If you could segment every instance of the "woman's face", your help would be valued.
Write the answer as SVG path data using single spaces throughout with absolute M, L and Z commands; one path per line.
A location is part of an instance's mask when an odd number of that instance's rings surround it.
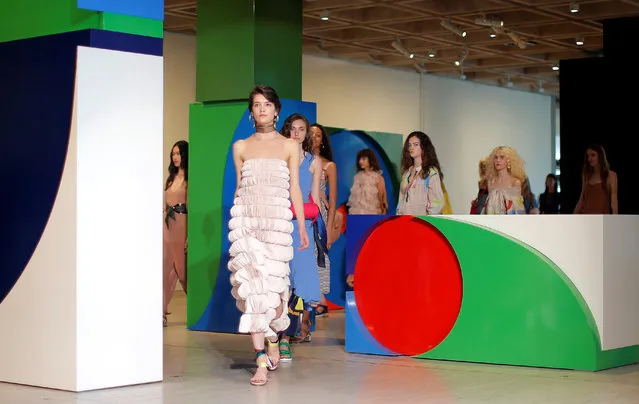
M 595 150 L 589 149 L 586 152 L 588 164 L 592 167 L 598 166 L 599 164 L 598 158 L 598 154 Z
M 302 120 L 296 120 L 292 122 L 290 130 L 290 137 L 298 141 L 299 144 L 303 143 L 305 139 L 307 134 L 307 130 L 306 123 Z
M 313 125 L 310 129 L 310 133 L 312 137 L 313 145 L 313 149 L 315 152 L 319 152 L 322 142 L 322 134 L 321 130 L 317 127 Z
M 551 177 L 547 177 L 546 180 L 546 187 L 549 189 L 553 189 L 554 191 L 555 184 L 555 180 Z
M 251 112 L 255 121 L 256 125 L 262 126 L 265 125 L 272 125 L 277 114 L 277 112 L 274 104 L 267 99 L 261 94 L 254 95 L 253 104 L 251 108 Z
M 179 168 L 181 164 L 181 155 L 178 146 L 174 146 L 172 150 L 171 155 L 172 161 L 175 166 L 175 167 Z
M 495 153 L 493 161 L 494 166 L 496 171 L 501 171 L 505 169 L 507 169 L 507 158 L 503 151 L 500 150 Z
M 362 170 L 366 170 L 370 168 L 370 162 L 368 158 L 369 157 L 362 156 L 364 157 L 360 157 L 359 162 L 358 160 L 359 165 Z
M 422 149 L 419 138 L 415 136 L 414 136 L 408 139 L 408 148 L 409 154 L 412 159 L 414 159 L 418 157 L 422 157 L 423 152 Z

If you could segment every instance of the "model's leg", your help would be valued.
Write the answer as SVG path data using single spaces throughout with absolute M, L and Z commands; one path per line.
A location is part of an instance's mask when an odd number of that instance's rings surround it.
M 264 350 L 264 340 L 265 334 L 261 332 L 259 333 L 251 333 L 254 348 L 257 357 L 256 360 L 258 367 L 255 373 L 250 380 L 251 384 L 256 385 L 264 385 L 268 380 L 267 376 L 268 372 L 268 369 L 271 364 L 269 359 Z

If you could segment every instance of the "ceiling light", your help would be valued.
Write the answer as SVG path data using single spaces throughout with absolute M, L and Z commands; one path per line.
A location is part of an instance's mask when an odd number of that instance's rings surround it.
M 491 38 L 495 38 L 497 36 L 496 33 L 492 32 L 490 32 L 489 37 Z
M 320 18 L 320 19 L 324 21 L 328 21 L 329 19 L 329 12 L 328 10 L 324 10 L 321 15 Z
M 557 65 L 553 65 L 552 68 L 553 71 L 557 71 L 559 70 L 559 66 Z
M 446 20 L 442 20 L 441 22 L 441 26 L 461 37 L 466 37 L 467 33 L 459 27 L 451 23 L 450 21 Z
M 493 27 L 503 27 L 504 24 L 503 21 L 499 20 L 488 19 L 481 17 L 483 18 L 479 18 L 475 19 L 475 23 L 479 25 Z
M 577 37 L 575 43 L 579 46 L 583 46 L 584 44 L 584 39 L 581 37 Z
M 396 39 L 391 45 L 392 47 L 402 54 L 410 59 L 413 59 L 415 55 L 414 54 L 409 52 L 404 46 L 399 39 Z
M 436 51 L 434 50 L 430 50 L 428 53 L 428 57 L 430 58 L 434 58 L 436 55 Z
M 574 1 L 570 3 L 569 9 L 571 13 L 576 13 L 580 11 L 580 7 L 578 2 Z

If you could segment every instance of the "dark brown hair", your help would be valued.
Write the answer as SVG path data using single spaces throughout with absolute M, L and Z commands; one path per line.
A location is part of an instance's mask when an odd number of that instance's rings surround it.
M 355 163 L 357 171 L 363 170 L 358 163 L 361 158 L 366 158 L 368 159 L 371 170 L 375 172 L 380 172 L 381 168 L 377 159 L 374 153 L 371 149 L 363 149 L 358 152 Z
M 410 155 L 409 150 L 409 142 L 411 138 L 415 137 L 419 140 L 422 151 L 422 168 L 420 175 L 424 178 L 427 176 L 431 167 L 436 168 L 440 176 L 440 179 L 443 180 L 444 176 L 440 166 L 434 146 L 428 136 L 424 133 L 420 131 L 414 131 L 408 135 L 404 144 L 401 163 L 402 173 L 403 174 L 410 169 L 413 164 L 413 160 Z
M 309 133 L 310 129 L 310 125 L 308 119 L 303 115 L 298 113 L 294 113 L 286 118 L 279 133 L 285 137 L 290 138 L 290 132 L 292 125 L 294 121 L 301 120 L 305 123 L 307 132 L 304 140 L 302 143 L 302 147 L 304 151 L 308 153 L 312 153 L 312 141 L 311 137 Z
M 184 171 L 184 181 L 188 182 L 188 142 L 184 140 L 178 141 L 171 147 L 169 157 L 170 163 L 168 169 L 169 174 L 165 186 L 165 191 L 169 188 L 173 182 L 177 173 L 178 173 L 179 168 L 174 165 L 172 157 L 173 149 L 177 146 L 180 154 L 181 160 L 180 167 L 182 167 Z
M 315 127 L 319 129 L 321 133 L 322 137 L 321 143 L 319 151 L 319 155 L 329 161 L 333 162 L 333 154 L 331 145 L 326 131 L 324 127 L 317 123 L 315 123 L 310 126 Z
M 269 86 L 263 85 L 259 85 L 254 87 L 253 91 L 250 93 L 248 101 L 248 110 L 251 111 L 253 104 L 255 96 L 259 94 L 263 96 L 269 101 L 274 104 L 277 113 L 279 113 L 281 109 L 281 103 L 279 97 L 274 89 Z

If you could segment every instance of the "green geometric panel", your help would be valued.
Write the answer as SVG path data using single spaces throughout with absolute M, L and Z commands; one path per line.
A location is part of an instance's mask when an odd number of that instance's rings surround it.
M 439 229 L 450 242 L 458 257 L 462 270 L 464 295 L 458 320 L 447 338 L 437 348 L 417 357 L 424 358 L 587 370 L 597 370 L 603 362 L 631 360 L 627 351 L 603 357 L 596 323 L 582 296 L 573 284 L 555 264 L 531 247 L 500 233 L 475 225 L 442 218 L 422 217 Z
M 275 2 L 266 0 L 202 0 L 198 2 L 196 82 L 196 102 L 213 102 L 246 99 L 254 84 L 267 84 L 275 88 L 281 98 L 301 100 L 302 54 L 302 2 L 298 0 L 279 0 Z
M 0 0 L 0 42 L 4 42 L 85 29 L 98 29 L 101 24 L 100 14 L 93 11 L 81 10 L 77 9 L 77 0 Z
M 162 38 L 163 34 L 163 26 L 161 21 L 137 17 L 83 10 L 76 7 L 77 0 L 0 0 L 0 42 L 6 42 L 16 40 L 88 29 L 97 29 Z
M 193 173 L 206 173 L 206 175 L 194 176 L 189 177 L 188 251 L 187 264 L 188 282 L 187 327 L 192 326 L 201 318 L 210 300 L 218 274 L 221 242 L 220 224 L 223 220 L 222 207 L 222 192 L 226 159 L 235 130 L 246 109 L 246 102 L 230 102 L 211 104 L 192 104 L 190 108 L 189 131 L 189 171 Z
M 163 38 L 164 29 L 163 28 L 163 21 L 146 18 L 103 12 L 100 29 L 110 31 L 123 33 L 158 38 Z

